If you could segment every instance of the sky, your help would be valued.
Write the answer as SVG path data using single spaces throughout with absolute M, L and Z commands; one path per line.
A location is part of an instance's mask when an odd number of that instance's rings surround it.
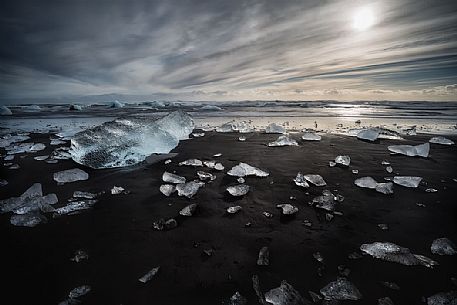
M 404 100 L 457 101 L 457 0 L 385 0 L 381 1 L 337 0 L 257 0 L 244 1 L 234 0 L 200 0 L 80 1 L 29 1 L 7 0 L 0 3 L 0 103 L 16 103 L 33 100 L 50 102 L 89 96 L 120 96 L 126 99 L 224 101 L 251 100 Z

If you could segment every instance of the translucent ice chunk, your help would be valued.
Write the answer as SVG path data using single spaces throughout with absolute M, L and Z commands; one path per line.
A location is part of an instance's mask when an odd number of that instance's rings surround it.
M 162 180 L 165 182 L 177 184 L 180 183 L 185 183 L 186 181 L 186 179 L 184 177 L 180 176 L 177 175 L 172 173 L 166 172 L 164 172 L 162 176 Z
M 16 214 L 12 215 L 10 221 L 11 224 L 16 226 L 20 226 L 33 227 L 43 222 L 47 222 L 47 218 L 39 213 L 39 212 L 34 211 L 36 212 L 31 212 L 24 214 L 19 214 L 21 215 Z
M 215 169 L 219 171 L 224 170 L 224 166 L 220 163 L 213 160 L 209 161 L 204 161 L 203 164 L 207 167 L 211 169 Z
M 246 137 L 245 136 L 241 136 L 237 139 L 242 142 L 246 141 Z
M 286 281 L 282 281 L 280 286 L 269 291 L 265 293 L 265 299 L 267 304 L 280 305 L 305 305 L 310 303 L 302 297 L 297 290 L 294 289 L 292 285 L 291 285 Z
M 431 296 L 427 298 L 427 305 L 453 305 L 457 304 L 457 291 L 452 291 L 448 292 L 441 292 Z
M 282 209 L 282 214 L 285 215 L 292 215 L 298 212 L 298 208 L 296 206 L 289 204 L 279 204 L 275 207 Z
M 36 197 L 28 200 L 26 200 L 18 207 L 14 209 L 13 208 L 13 213 L 18 214 L 26 214 L 30 212 L 37 211 L 41 209 L 44 209 L 49 210 L 48 206 L 56 204 L 58 201 L 56 194 L 48 194 L 48 195 L 40 197 Z
M 455 144 L 454 141 L 451 140 L 441 136 L 437 136 L 439 137 L 433 137 L 429 140 L 429 144 L 430 143 L 445 145 L 453 145 Z
M 11 145 L 15 143 L 24 141 L 30 139 L 30 137 L 26 135 L 12 135 L 8 134 L 0 138 L 0 147 L 3 148 L 9 147 Z
M 77 250 L 74 255 L 70 260 L 75 262 L 78 263 L 89 258 L 88 254 L 85 251 L 81 250 Z
M 180 183 L 176 185 L 176 189 L 178 193 L 179 196 L 184 196 L 190 198 L 192 197 L 198 192 L 199 188 L 205 185 L 205 183 L 198 181 L 189 181 L 191 182 L 184 183 Z
M 254 127 L 253 129 L 248 122 L 244 121 L 242 121 L 237 124 L 235 128 L 239 133 L 249 133 L 254 131 Z
M 176 187 L 174 185 L 168 184 L 163 184 L 165 185 L 161 185 L 159 189 L 161 193 L 168 197 L 169 196 L 174 192 L 176 191 Z
M 55 216 L 65 215 L 67 214 L 71 214 L 84 210 L 90 209 L 94 206 L 97 201 L 98 200 L 93 200 L 87 199 L 89 200 L 83 200 L 71 202 L 65 206 L 59 208 L 55 210 Z
M 69 183 L 77 181 L 86 180 L 89 178 L 89 175 L 84 171 L 80 169 L 76 168 L 72 169 L 71 169 L 58 172 L 53 174 L 53 179 L 60 184 Z
M 433 254 L 444 255 L 456 255 L 457 253 L 457 247 L 452 241 L 447 238 L 443 237 L 445 238 L 439 238 L 434 240 L 431 246 L 431 251 Z
M 257 265 L 261 266 L 265 266 L 269 265 L 269 251 L 268 247 L 262 247 L 259 252 L 258 256 Z
M 242 207 L 238 205 L 236 206 L 232 206 L 227 208 L 227 212 L 230 214 L 234 214 L 240 211 L 242 208 Z
M 47 147 L 43 144 L 41 143 L 37 143 L 33 145 L 30 149 L 31 152 L 34 152 L 43 150 Z
M 240 162 L 240 163 L 227 172 L 227 174 L 231 176 L 242 177 L 248 176 L 252 175 L 260 177 L 266 177 L 270 174 L 269 173 L 252 166 L 246 163 L 244 163 Z
M 362 298 L 362 295 L 355 285 L 349 281 L 345 278 L 338 278 L 337 280 L 330 283 L 321 289 L 320 292 L 327 300 L 358 300 Z
M 247 299 L 244 297 L 237 291 L 230 297 L 230 299 L 222 303 L 222 305 L 246 305 L 247 303 Z
M 296 140 L 292 139 L 287 135 L 280 135 L 277 140 L 272 142 L 268 143 L 268 146 L 272 147 L 287 146 L 298 146 L 298 144 Z
M 274 123 L 272 123 L 268 125 L 265 130 L 265 133 L 274 134 L 282 134 L 286 132 L 285 128 L 281 126 Z
M 119 186 L 113 186 L 113 187 L 110 191 L 111 195 L 127 194 L 130 193 L 123 188 L 124 187 Z
M 42 193 L 42 187 L 40 183 L 35 183 L 28 189 L 19 197 L 13 197 L 4 200 L 0 200 L 0 213 L 10 212 L 24 205 L 27 205 L 28 203 L 41 198 L 43 194 Z
M 321 176 L 317 174 L 307 174 L 303 176 L 305 180 L 306 180 L 310 183 L 314 184 L 316 186 L 325 186 L 326 184 L 326 183 L 322 177 L 323 176 Z
M 378 184 L 378 182 L 371 177 L 362 177 L 360 178 L 359 178 L 354 181 L 355 185 L 360 186 L 358 187 L 366 188 L 375 189 Z
M 203 166 L 203 164 L 201 160 L 195 159 L 190 159 L 183 161 L 179 163 L 179 166 L 190 166 L 199 167 Z
M 124 104 L 116 100 L 114 101 L 110 104 L 110 108 L 123 108 L 124 106 Z
M 346 155 L 340 155 L 335 158 L 335 163 L 338 164 L 345 166 L 349 166 L 351 161 L 350 156 Z
M 388 150 L 394 153 L 401 154 L 408 156 L 413 156 L 428 157 L 430 148 L 430 144 L 428 143 L 418 145 L 414 146 L 408 145 L 394 145 L 388 146 Z
M 192 216 L 195 211 L 197 208 L 197 204 L 193 203 L 195 204 L 191 204 L 185 207 L 181 210 L 180 210 L 179 214 L 183 216 L 188 216 L 188 217 Z
M 421 177 L 402 176 L 395 176 L 393 180 L 394 183 L 405 187 L 413 188 L 417 188 L 422 179 Z
M 157 274 L 160 269 L 160 266 L 154 268 L 149 271 L 139 279 L 140 282 L 145 283 L 149 281 Z
M 233 121 L 224 124 L 216 128 L 216 132 L 225 133 L 233 132 L 236 131 L 236 126 Z
M 357 133 L 357 138 L 359 139 L 371 141 L 374 141 L 378 139 L 380 133 L 378 129 L 364 129 Z
M 308 181 L 307 183 L 305 177 L 303 174 L 299 172 L 295 178 L 294 181 L 297 186 L 305 187 L 309 187 Z
M 38 156 L 34 157 L 34 160 L 41 161 L 48 159 L 49 155 L 41 155 L 43 156 Z
M 179 144 L 179 140 L 186 139 L 192 131 L 194 126 L 192 118 L 184 112 L 175 111 L 160 119 L 156 120 L 149 118 L 126 118 L 114 120 L 76 134 L 71 140 L 71 158 L 78 163 L 94 168 L 103 168 L 129 166 L 144 161 L 146 157 L 154 153 L 168 153 Z
M 84 286 L 77 287 L 73 289 L 69 292 L 69 298 L 72 299 L 78 298 L 85 295 L 91 291 L 91 287 L 88 285 L 82 285 Z
M 11 115 L 12 115 L 12 113 L 10 109 L 8 107 L 4 106 L 0 106 L 0 115 L 4 116 Z
M 316 197 L 312 200 L 312 204 L 316 206 L 315 207 L 329 211 L 333 211 L 335 210 L 338 203 L 337 197 L 334 196 L 330 191 L 326 190 L 324 190 L 321 196 Z
M 50 141 L 50 145 L 61 145 L 66 143 L 66 142 L 59 139 L 53 139 Z
M 381 193 L 384 194 L 393 194 L 393 183 L 389 182 L 387 183 L 378 183 L 375 189 L 376 191 Z
M 423 265 L 429 267 L 438 264 L 430 259 L 420 255 L 412 254 L 408 248 L 405 248 L 389 242 L 375 242 L 370 244 L 363 244 L 360 246 L 360 250 L 374 257 L 387 261 L 399 263 L 405 265 Z
M 227 191 L 233 196 L 242 196 L 246 195 L 249 191 L 249 186 L 244 184 L 240 184 L 238 185 L 227 187 Z
M 321 136 L 316 134 L 316 133 L 309 132 L 305 132 L 302 136 L 302 139 L 308 141 L 319 141 L 321 140 Z
M 210 173 L 202 171 L 197 171 L 197 174 L 200 180 L 205 181 L 212 181 L 216 179 L 216 176 Z
M 94 199 L 97 195 L 93 193 L 82 191 L 74 191 L 73 196 L 75 198 L 81 198 L 90 199 Z

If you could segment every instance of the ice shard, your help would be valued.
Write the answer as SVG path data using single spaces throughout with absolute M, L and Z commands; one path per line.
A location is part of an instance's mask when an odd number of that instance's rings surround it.
M 369 128 L 371 129 L 364 129 L 357 133 L 357 138 L 359 139 L 371 141 L 376 141 L 379 136 L 380 133 L 378 129 L 373 129 Z
M 165 182 L 177 184 L 180 183 L 185 183 L 186 181 L 185 177 L 179 176 L 175 174 L 167 172 L 164 172 L 162 176 L 162 180 Z
M 309 182 L 310 183 L 314 184 L 316 186 L 325 186 L 326 184 L 325 180 L 320 175 L 316 174 L 307 174 L 303 176 L 305 180 Z
M 31 212 L 24 214 L 19 214 L 21 215 L 16 214 L 12 215 L 10 219 L 10 222 L 12 225 L 19 226 L 33 227 L 43 222 L 47 222 L 47 218 L 43 215 L 42 215 L 38 212 L 34 211 L 36 212 Z
M 330 283 L 321 289 L 320 292 L 324 297 L 325 299 L 330 300 L 358 300 L 362 298 L 362 295 L 355 285 L 349 281 L 345 278 L 342 277 Z
M 429 140 L 429 144 L 430 143 L 445 145 L 453 145 L 455 144 L 454 141 L 451 140 L 441 136 L 436 136 L 438 137 L 433 137 Z
M 267 304 L 280 305 L 307 305 L 311 303 L 306 300 L 300 295 L 298 291 L 294 289 L 292 285 L 291 285 L 286 281 L 282 281 L 280 286 L 276 288 L 272 289 L 265 293 L 265 299 Z
M 428 143 L 418 145 L 414 146 L 410 145 L 394 145 L 388 146 L 388 150 L 392 152 L 392 153 L 401 154 L 408 156 L 413 156 L 428 157 L 430 148 L 430 144 Z
M 356 185 L 363 188 L 367 188 L 374 189 L 378 192 L 385 194 L 392 194 L 393 192 L 393 183 L 389 182 L 385 183 L 379 183 L 371 177 L 362 177 L 360 178 L 359 178 L 354 181 L 355 185 Z
M 252 176 L 250 175 L 261 177 L 265 177 L 269 176 L 269 173 L 252 166 L 246 163 L 244 163 L 240 162 L 237 166 L 232 167 L 227 173 L 228 175 L 233 176 L 239 177 Z
M 265 133 L 274 134 L 284 134 L 286 132 L 285 128 L 281 126 L 274 123 L 272 123 L 268 125 L 265 130 Z
M 121 167 L 136 164 L 143 161 L 148 156 L 154 153 L 168 153 L 178 145 L 179 141 L 188 138 L 194 127 L 194 123 L 191 117 L 187 114 L 181 111 L 175 111 L 160 119 L 156 120 L 149 118 L 120 118 L 86 130 L 76 134 L 71 140 L 71 157 L 76 162 L 94 168 L 100 168 Z
M 432 243 L 431 247 L 431 251 L 433 254 L 444 255 L 456 255 L 457 253 L 457 247 L 450 239 L 443 237 L 444 238 L 439 238 L 434 240 Z
M 89 200 L 83 200 L 71 202 L 65 206 L 59 208 L 55 210 L 55 212 L 54 216 L 57 216 L 69 214 L 74 214 L 84 210 L 90 209 L 94 206 L 97 201 L 98 200 L 93 200 L 87 199 Z
M 237 291 L 226 301 L 221 304 L 224 305 L 246 305 L 247 303 L 247 299 L 245 298 Z
M 278 204 L 276 207 L 281 209 L 283 215 L 292 215 L 298 212 L 298 208 L 296 206 L 289 204 Z
M 335 163 L 344 166 L 349 166 L 351 161 L 350 156 L 346 155 L 340 155 L 335 158 Z
M 176 185 L 176 189 L 178 193 L 179 196 L 184 196 L 188 198 L 192 197 L 198 192 L 199 188 L 205 185 L 206 184 L 200 181 L 189 181 L 191 182 L 184 183 L 180 183 Z
M 280 135 L 277 140 L 269 143 L 268 144 L 269 147 L 273 147 L 288 146 L 298 146 L 298 145 L 297 141 L 289 137 L 289 135 Z
M 183 161 L 179 163 L 179 166 L 189 166 L 198 167 L 202 167 L 203 165 L 202 161 L 197 159 L 190 159 Z
M 400 176 L 395 176 L 393 180 L 394 183 L 405 187 L 412 188 L 417 188 L 422 180 L 422 177 L 401 176 Z
M 168 184 L 163 184 L 165 185 L 161 185 L 159 189 L 161 193 L 168 197 L 169 196 L 174 192 L 176 191 L 176 187 L 174 185 Z
M 431 296 L 427 298 L 427 305 L 453 305 L 457 304 L 457 291 L 452 291 L 448 292 L 441 292 Z
M 145 283 L 149 281 L 159 272 L 160 268 L 160 266 L 156 267 L 155 267 L 149 271 L 144 275 L 140 278 L 139 279 L 140 282 Z
M 246 195 L 249 191 L 250 187 L 248 185 L 242 184 L 238 184 L 240 185 L 231 186 L 227 187 L 227 191 L 231 194 L 230 195 L 238 197 L 238 196 L 242 196 Z
M 268 247 L 265 246 L 260 249 L 258 256 L 257 265 L 262 266 L 268 266 L 269 264 L 269 251 Z
M 402 247 L 390 242 L 375 242 L 370 244 L 363 244 L 360 246 L 360 250 L 376 258 L 409 266 L 414 265 L 423 265 L 427 267 L 432 267 L 438 263 L 424 256 L 416 254 L 412 254 L 408 248 Z
M 188 217 L 192 216 L 197 208 L 198 205 L 194 203 L 195 204 L 191 204 L 185 207 L 181 210 L 180 210 L 179 214 L 182 216 L 186 216 Z
M 293 181 L 294 181 L 297 186 L 300 186 L 308 189 L 309 185 L 305 178 L 303 174 L 299 172 L 296 177 L 295 177 Z
M 233 214 L 234 214 L 240 211 L 242 208 L 241 206 L 237 205 L 238 206 L 234 206 L 228 207 L 226 211 L 228 212 L 226 213 Z
M 75 169 L 71 169 L 58 172 L 54 173 L 53 178 L 56 182 L 60 184 L 69 183 L 77 181 L 86 180 L 89 178 L 89 175 L 84 171 L 80 169 L 76 168 Z
M 321 140 L 321 136 L 315 133 L 310 132 L 306 132 L 302 135 L 302 139 L 306 141 L 319 141 Z

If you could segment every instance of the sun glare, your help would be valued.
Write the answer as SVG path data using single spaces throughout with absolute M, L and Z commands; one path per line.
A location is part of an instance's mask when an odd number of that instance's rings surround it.
M 370 7 L 364 7 L 357 10 L 356 10 L 353 16 L 353 21 L 352 25 L 355 30 L 361 31 L 366 30 L 373 26 L 375 22 L 375 19 L 373 11 Z

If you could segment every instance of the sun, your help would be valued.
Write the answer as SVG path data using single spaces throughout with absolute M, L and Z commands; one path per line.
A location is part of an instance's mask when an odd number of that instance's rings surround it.
M 363 31 L 368 29 L 373 26 L 375 22 L 375 18 L 374 13 L 372 8 L 368 7 L 363 7 L 356 10 L 353 16 L 353 21 L 352 25 L 355 30 L 359 31 Z

